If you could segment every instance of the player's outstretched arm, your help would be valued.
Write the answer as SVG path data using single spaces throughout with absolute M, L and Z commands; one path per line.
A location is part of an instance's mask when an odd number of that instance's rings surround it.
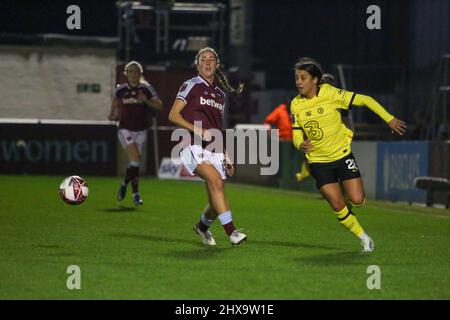
M 394 131 L 400 135 L 404 135 L 406 131 L 407 126 L 405 122 L 394 117 L 388 124 L 389 126 L 392 130 L 394 133 Z
M 406 131 L 407 126 L 405 122 L 401 120 L 396 118 L 388 112 L 374 99 L 372 97 L 360 94 L 356 94 L 353 101 L 352 105 L 357 106 L 366 106 L 375 113 L 388 124 L 392 131 L 400 135 L 404 135 Z

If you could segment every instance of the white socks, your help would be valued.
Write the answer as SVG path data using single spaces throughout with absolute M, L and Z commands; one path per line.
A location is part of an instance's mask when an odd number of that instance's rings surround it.
M 222 225 L 224 225 L 230 223 L 232 220 L 232 216 L 231 211 L 227 211 L 219 215 L 218 216 L 218 217 Z
M 209 219 L 205 216 L 204 212 L 201 217 L 201 222 L 205 225 L 209 227 L 213 224 L 214 220 Z

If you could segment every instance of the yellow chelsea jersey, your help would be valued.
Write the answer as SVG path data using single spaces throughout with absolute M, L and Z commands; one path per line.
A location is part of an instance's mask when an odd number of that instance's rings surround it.
M 342 121 L 341 114 L 339 109 L 348 109 L 355 97 L 355 93 L 336 88 L 328 84 L 324 84 L 319 87 L 319 91 L 315 97 L 308 99 L 300 95 L 296 96 L 291 103 L 291 110 L 294 134 L 294 145 L 298 148 L 304 138 L 304 133 L 313 146 L 312 150 L 305 155 L 309 163 L 325 163 L 338 160 L 351 153 L 350 144 L 351 139 L 347 138 L 350 130 L 346 128 Z

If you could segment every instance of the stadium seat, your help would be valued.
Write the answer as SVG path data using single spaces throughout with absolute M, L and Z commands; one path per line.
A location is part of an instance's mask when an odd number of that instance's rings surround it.
M 427 190 L 427 196 L 426 205 L 431 206 L 434 201 L 434 195 L 436 191 L 441 191 L 447 194 L 445 207 L 449 208 L 450 204 L 450 180 L 445 178 L 425 176 L 421 176 L 414 179 L 414 184 L 417 188 Z

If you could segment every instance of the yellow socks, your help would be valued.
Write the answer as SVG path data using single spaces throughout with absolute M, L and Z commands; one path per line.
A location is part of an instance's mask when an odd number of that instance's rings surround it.
M 360 225 L 358 221 L 351 211 L 349 211 L 347 207 L 344 207 L 341 211 L 337 212 L 335 212 L 340 223 L 356 236 L 360 238 L 364 232 L 363 228 Z

